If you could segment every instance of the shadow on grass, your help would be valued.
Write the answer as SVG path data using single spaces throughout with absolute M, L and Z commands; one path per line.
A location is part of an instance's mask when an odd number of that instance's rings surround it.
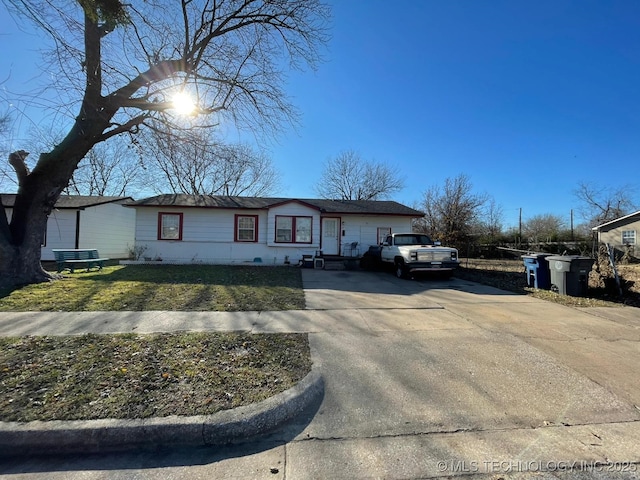
M 15 287 L 13 288 L 6 288 L 0 289 L 0 300 L 4 298 L 8 297 L 15 291 L 19 290 L 22 287 Z
M 304 308 L 304 299 L 300 269 L 289 267 L 226 266 L 220 265 L 136 265 L 106 267 L 100 271 L 65 273 L 63 280 L 3 291 L 0 297 L 0 310 L 11 311 L 95 311 L 99 310 L 110 311 L 178 310 L 211 311 L 280 310 Z
M 128 265 L 120 268 L 85 273 L 78 275 L 77 280 L 88 280 L 100 282 L 113 282 L 117 281 L 134 282 L 148 282 L 158 284 L 211 284 L 227 286 L 282 286 L 296 288 L 302 288 L 302 280 L 299 268 L 289 267 L 270 267 L 215 265 Z

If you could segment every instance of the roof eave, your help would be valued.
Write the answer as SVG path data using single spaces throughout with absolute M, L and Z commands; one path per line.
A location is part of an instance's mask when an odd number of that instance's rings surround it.
M 604 227 L 623 221 L 635 216 L 639 216 L 640 219 L 640 211 L 637 211 L 630 214 L 623 216 L 600 225 L 591 228 L 592 231 L 597 231 Z

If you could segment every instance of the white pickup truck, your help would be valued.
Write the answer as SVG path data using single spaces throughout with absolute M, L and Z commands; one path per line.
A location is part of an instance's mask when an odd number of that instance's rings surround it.
M 447 276 L 451 276 L 454 270 L 459 266 L 458 251 L 454 248 L 440 246 L 439 242 L 434 242 L 428 235 L 413 233 L 395 233 L 387 236 L 380 249 L 381 261 L 385 264 L 393 265 L 396 276 L 400 278 L 408 278 L 412 273 L 423 272 L 442 272 Z

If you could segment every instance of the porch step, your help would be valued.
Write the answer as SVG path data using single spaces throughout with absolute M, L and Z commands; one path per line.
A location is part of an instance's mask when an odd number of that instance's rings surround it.
M 324 270 L 356 270 L 359 266 L 359 259 L 355 257 L 338 257 L 330 258 L 324 257 Z
M 343 260 L 329 260 L 325 259 L 324 265 L 324 269 L 327 270 L 345 270 L 345 265 Z

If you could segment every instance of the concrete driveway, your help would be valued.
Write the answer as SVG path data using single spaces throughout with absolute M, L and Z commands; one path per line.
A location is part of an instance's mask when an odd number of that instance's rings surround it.
M 537 479 L 583 479 L 638 478 L 640 463 L 640 384 L 637 379 L 640 362 L 640 311 L 633 308 L 583 309 L 570 308 L 457 279 L 408 281 L 380 272 L 302 270 L 307 309 L 303 311 L 183 315 L 157 311 L 152 320 L 145 315 L 122 315 L 125 329 L 183 329 L 192 321 L 195 329 L 243 329 L 254 332 L 308 331 L 314 362 L 319 363 L 325 379 L 325 397 L 318 407 L 257 444 L 220 450 L 180 450 L 80 458 L 46 459 L 28 463 L 15 462 L 0 472 L 22 478 L 179 478 L 350 479 L 377 478 L 400 479 L 426 478 Z M 119 330 L 118 321 L 97 316 L 81 322 Z
M 460 280 L 400 280 L 387 273 L 352 271 L 331 272 L 312 270 L 303 272 L 307 309 L 348 312 L 350 320 L 368 328 L 355 332 L 318 332 L 310 336 L 314 356 L 326 374 L 326 396 L 319 412 L 297 438 L 287 449 L 292 458 L 316 455 L 321 448 L 325 460 L 316 466 L 323 471 L 316 478 L 335 476 L 335 471 L 346 467 L 354 479 L 372 475 L 387 478 L 418 478 L 445 473 L 464 473 L 464 466 L 491 474 L 509 473 L 505 465 L 497 469 L 490 463 L 496 459 L 516 465 L 521 461 L 536 462 L 529 471 L 545 462 L 640 461 L 640 410 L 640 388 L 635 380 L 640 358 L 640 316 L 637 309 L 623 309 L 622 321 L 604 319 L 590 313 Z M 304 478 L 304 465 L 290 462 L 293 478 Z M 438 461 L 449 462 L 438 472 Z
M 446 280 L 424 277 L 419 280 L 401 280 L 386 272 L 348 271 L 332 271 L 303 269 L 303 281 L 305 292 L 306 308 L 313 310 L 327 310 L 360 308 L 380 309 L 399 308 L 408 309 L 441 308 L 446 304 L 464 302 L 493 301 L 499 298 L 499 302 L 518 302 L 527 301 L 526 297 L 490 287 L 457 279 Z

